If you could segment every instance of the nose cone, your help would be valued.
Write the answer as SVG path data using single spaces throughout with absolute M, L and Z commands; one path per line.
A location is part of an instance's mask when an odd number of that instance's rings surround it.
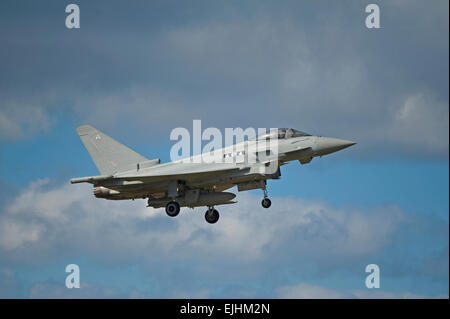
M 316 139 L 316 143 L 315 150 L 316 154 L 320 156 L 325 155 L 344 149 L 353 145 L 357 143 L 355 142 L 341 139 L 324 137 L 319 137 Z

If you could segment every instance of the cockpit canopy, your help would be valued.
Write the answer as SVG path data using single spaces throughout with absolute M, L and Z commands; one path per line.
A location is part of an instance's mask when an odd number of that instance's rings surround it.
M 310 134 L 297 130 L 290 128 L 280 128 L 278 129 L 272 130 L 269 132 L 258 136 L 256 140 L 269 139 L 287 139 L 297 137 L 307 136 L 311 136 Z

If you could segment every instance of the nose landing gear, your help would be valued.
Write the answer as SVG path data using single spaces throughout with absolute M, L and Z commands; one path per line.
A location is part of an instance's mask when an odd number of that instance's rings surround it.
M 269 208 L 271 205 L 271 201 L 268 197 L 267 190 L 266 188 L 263 189 L 264 195 L 264 197 L 261 203 L 264 208 Z
M 269 208 L 271 205 L 271 200 L 268 198 L 264 198 L 261 203 L 264 208 Z

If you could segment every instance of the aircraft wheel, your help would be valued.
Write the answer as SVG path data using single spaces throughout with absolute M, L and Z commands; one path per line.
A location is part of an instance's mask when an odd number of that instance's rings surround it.
M 219 212 L 215 209 L 208 209 L 205 214 L 205 219 L 208 223 L 212 224 L 216 223 L 219 219 Z
M 269 208 L 271 205 L 271 200 L 268 198 L 264 198 L 261 203 L 264 208 Z
M 175 201 L 168 202 L 165 208 L 167 215 L 171 217 L 174 217 L 178 215 L 180 211 L 180 207 L 179 203 Z

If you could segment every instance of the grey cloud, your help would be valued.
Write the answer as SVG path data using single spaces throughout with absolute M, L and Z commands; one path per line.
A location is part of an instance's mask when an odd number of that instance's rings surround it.
M 116 1 L 99 9 L 96 4 L 80 3 L 85 20 L 78 34 L 58 27 L 57 9 L 52 5 L 48 24 L 44 24 L 38 15 L 31 18 L 31 22 L 17 27 L 12 20 L 5 20 L 5 27 L 14 29 L 11 34 L 2 33 L 1 38 L 11 53 L 1 58 L 3 77 L 10 76 L 12 81 L 0 81 L 0 97 L 14 100 L 26 94 L 30 102 L 44 95 L 46 113 L 50 114 L 61 108 L 74 111 L 82 120 L 110 129 L 120 122 L 135 123 L 142 130 L 166 131 L 179 125 L 190 127 L 193 118 L 201 118 L 208 125 L 220 127 L 259 127 L 292 126 L 321 135 L 330 135 L 358 140 L 360 153 L 371 156 L 387 152 L 413 156 L 448 156 L 448 16 L 441 14 L 448 5 L 445 1 L 430 5 L 421 1 L 399 3 L 382 2 L 382 29 L 369 31 L 363 24 L 365 15 L 363 3 L 342 4 L 330 3 L 326 5 L 291 2 L 275 6 L 262 2 L 244 5 L 203 3 L 197 8 L 184 11 L 170 3 L 154 8 L 149 4 L 138 2 L 136 7 L 123 8 Z M 4 131 L 14 132 L 17 128 L 5 126 Z M 143 14 L 156 15 L 160 18 L 148 19 Z M 25 61 L 24 67 L 9 67 Z M 32 32 L 34 38 L 25 35 L 26 30 Z
M 0 105 L 0 141 L 4 140 L 8 141 L 13 140 L 18 140 L 31 135 L 47 131 L 50 127 L 53 121 L 46 108 L 34 103 L 30 104 L 19 104 L 4 102 L 6 104 Z

